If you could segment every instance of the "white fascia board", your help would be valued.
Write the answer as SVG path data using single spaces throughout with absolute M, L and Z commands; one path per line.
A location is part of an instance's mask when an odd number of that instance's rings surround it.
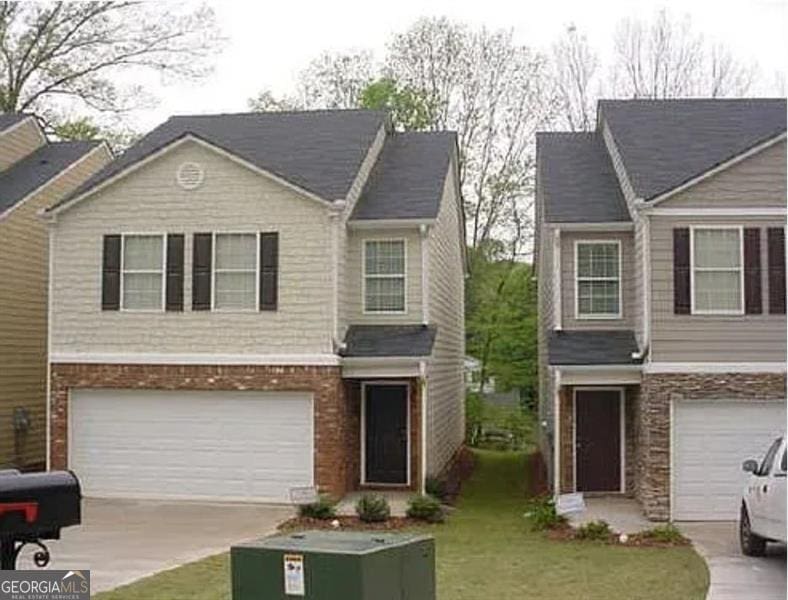
M 696 208 L 688 207 L 651 207 L 649 203 L 645 203 L 640 210 L 644 215 L 686 217 L 731 217 L 738 218 L 761 217 L 785 217 L 788 212 L 785 207 L 751 207 L 747 206 L 735 207 L 700 207 Z
M 242 158 L 192 134 L 187 134 L 176 139 L 142 159 L 134 163 L 90 189 L 65 203 L 51 210 L 47 211 L 47 215 L 54 216 L 86 198 L 95 194 L 121 179 L 142 168 L 156 159 L 188 142 L 195 143 L 214 152 L 258 174 L 262 175 L 303 196 L 311 199 L 327 207 L 337 208 L 334 203 L 317 195 L 249 162 Z
M 648 202 L 648 205 L 652 206 L 656 205 L 681 192 L 721 172 L 726 170 L 758 153 L 769 148 L 786 139 L 786 132 L 783 132 L 778 135 L 769 139 L 714 167 L 691 179 L 680 185 L 657 196 Z
M 337 366 L 341 364 L 341 358 L 334 354 L 214 354 L 205 353 L 183 354 L 149 353 L 91 353 L 69 352 L 53 352 L 50 356 L 50 363 L 65 363 L 144 364 L 206 365 L 271 365 L 282 366 L 286 365 Z
M 698 362 L 691 363 L 687 362 L 651 362 L 643 366 L 644 373 L 654 374 L 659 373 L 753 373 L 786 373 L 786 362 L 732 362 L 728 363 Z
M 429 362 L 429 357 L 417 357 L 345 357 L 342 362 L 342 377 L 347 378 L 364 378 L 423 377 L 425 373 L 428 373 L 427 366 Z

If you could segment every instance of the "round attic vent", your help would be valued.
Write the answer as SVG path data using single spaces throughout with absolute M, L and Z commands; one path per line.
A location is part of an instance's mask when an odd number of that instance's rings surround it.
M 192 190 L 197 188 L 203 183 L 204 177 L 204 170 L 200 164 L 193 162 L 185 162 L 179 166 L 176 176 L 177 183 L 182 188 L 186 190 Z

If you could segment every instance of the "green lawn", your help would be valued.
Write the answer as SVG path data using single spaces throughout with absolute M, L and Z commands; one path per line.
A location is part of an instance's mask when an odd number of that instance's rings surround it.
M 522 455 L 511 453 L 479 452 L 477 469 L 465 488 L 458 508 L 445 525 L 431 528 L 437 540 L 438 586 L 440 600 L 455 600 L 555 598 L 622 600 L 671 599 L 704 599 L 708 583 L 708 572 L 702 559 L 690 548 L 658 549 L 614 547 L 591 542 L 582 543 L 550 542 L 539 533 L 529 531 L 523 518 L 524 492 L 524 459 Z M 175 569 L 98 596 L 102 600 L 229 600 L 228 556 L 221 555 Z

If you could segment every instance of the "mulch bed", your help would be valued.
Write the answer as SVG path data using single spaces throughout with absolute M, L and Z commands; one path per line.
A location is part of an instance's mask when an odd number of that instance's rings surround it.
M 416 527 L 423 527 L 430 524 L 422 521 L 405 517 L 390 517 L 387 521 L 381 522 L 369 523 L 362 521 L 356 516 L 337 516 L 335 520 L 339 522 L 339 527 L 335 527 L 331 524 L 334 519 L 326 520 L 317 519 L 309 517 L 294 517 L 280 524 L 278 529 L 283 532 L 298 531 L 307 529 L 365 531 L 396 531 Z
M 612 533 L 605 539 L 589 540 L 579 537 L 577 530 L 568 524 L 562 524 L 547 530 L 546 537 L 552 541 L 565 542 L 582 542 L 591 541 L 603 543 L 610 545 L 630 547 L 657 548 L 667 548 L 688 546 L 691 542 L 685 537 L 677 538 L 670 541 L 655 538 L 648 531 L 631 534 L 628 534 L 626 542 L 621 542 L 619 534 Z

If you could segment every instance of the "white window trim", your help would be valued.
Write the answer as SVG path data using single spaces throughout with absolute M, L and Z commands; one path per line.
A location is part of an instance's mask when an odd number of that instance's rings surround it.
M 623 284 L 622 259 L 622 247 L 621 240 L 617 239 L 580 239 L 574 241 L 574 298 L 575 320 L 619 320 L 623 318 L 623 296 L 622 292 Z M 578 264 L 579 245 L 608 245 L 610 244 L 616 245 L 618 254 L 618 309 L 617 313 L 602 313 L 580 314 L 579 307 L 579 285 Z M 592 278 L 584 277 L 583 280 L 593 280 L 593 279 L 610 281 L 614 278 Z
M 219 313 L 243 313 L 245 314 L 258 312 L 259 306 L 260 280 L 260 232 L 256 231 L 212 231 L 211 266 L 211 311 Z M 216 239 L 217 235 L 221 236 L 228 235 L 254 235 L 256 240 L 255 263 L 255 300 L 254 307 L 248 309 L 240 308 L 216 308 L 216 295 L 217 291 L 216 282 Z M 236 272 L 247 273 L 250 269 L 221 269 L 221 272 Z
M 745 314 L 745 275 L 744 254 L 743 225 L 736 225 L 711 224 L 709 225 L 690 225 L 690 276 L 691 314 L 696 315 L 717 315 L 740 316 Z M 696 308 L 695 277 L 695 234 L 696 230 L 732 230 L 738 230 L 739 236 L 739 256 L 740 308 L 736 310 L 701 310 Z M 727 272 L 733 271 L 735 269 L 722 268 L 718 269 L 703 269 L 707 271 L 712 271 L 717 270 Z
M 408 310 L 408 248 L 407 239 L 403 238 L 364 238 L 362 241 L 362 263 L 361 267 L 362 283 L 361 295 L 362 309 L 364 315 L 402 315 L 407 314 Z M 403 310 L 399 311 L 392 311 L 368 310 L 366 303 L 366 289 L 367 277 L 376 278 L 387 278 L 402 277 L 403 281 Z M 367 275 L 366 270 L 366 262 L 367 242 L 401 242 L 403 245 L 403 271 L 402 275 L 394 275 L 390 274 L 382 275 Z
M 120 234 L 121 238 L 120 259 L 120 304 L 119 311 L 129 313 L 158 313 L 165 312 L 166 308 L 166 266 L 168 237 L 166 233 L 160 232 L 125 232 Z M 160 271 L 148 270 L 142 270 L 128 271 L 131 273 L 146 273 L 150 274 L 159 272 L 161 275 L 161 303 L 159 308 L 155 309 L 137 309 L 125 307 L 125 245 L 127 237 L 138 237 L 141 236 L 147 236 L 152 237 L 156 236 L 162 238 L 162 262 Z
M 619 427 L 620 433 L 620 483 L 619 490 L 594 491 L 589 493 L 626 493 L 626 417 L 625 413 L 626 407 L 626 400 L 625 388 L 621 386 L 574 386 L 572 394 L 572 434 L 573 438 L 572 445 L 573 475 L 573 491 L 577 492 L 577 392 L 590 391 L 613 391 L 618 392 L 619 396 L 620 423 Z
M 397 487 L 410 486 L 412 478 L 411 467 L 411 394 L 409 382 L 404 380 L 377 380 L 365 381 L 361 383 L 361 410 L 360 445 L 361 449 L 360 464 L 360 481 L 361 485 L 373 485 L 383 487 Z M 366 480 L 366 420 L 367 386 L 401 386 L 405 388 L 406 394 L 405 400 L 406 406 L 406 421 L 407 433 L 406 437 L 407 441 L 406 446 L 406 482 L 402 483 L 383 483 Z

